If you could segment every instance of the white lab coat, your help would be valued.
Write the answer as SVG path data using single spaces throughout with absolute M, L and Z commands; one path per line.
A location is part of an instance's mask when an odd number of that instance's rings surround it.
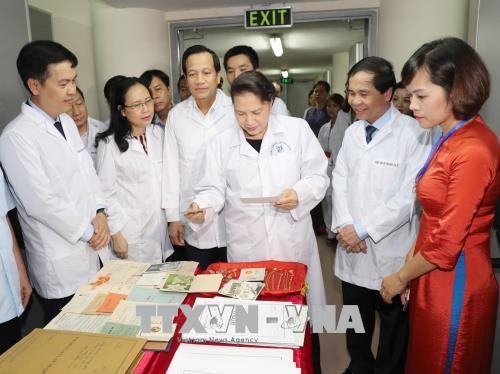
M 334 235 L 331 230 L 332 218 L 332 187 L 331 182 L 332 174 L 342 143 L 344 137 L 345 131 L 351 122 L 350 112 L 345 112 L 341 110 L 338 113 L 334 126 L 332 127 L 330 122 L 328 122 L 319 129 L 318 139 L 324 151 L 329 151 L 327 174 L 330 179 L 330 183 L 324 198 L 321 203 L 324 221 L 327 228 L 329 238 L 333 239 Z
M 200 207 L 211 207 L 210 211 L 218 212 L 224 208 L 227 233 L 228 261 L 233 262 L 269 260 L 296 261 L 308 265 L 308 279 L 310 287 L 309 304 L 324 305 L 326 302 L 322 274 L 316 240 L 312 226 L 310 211 L 324 196 L 328 183 L 326 174 L 327 160 L 316 138 L 306 122 L 301 119 L 270 114 L 268 127 L 258 154 L 246 140 L 240 128 L 229 129 L 215 139 L 208 145 L 204 158 L 200 180 L 196 187 L 196 201 Z M 269 204 L 246 204 L 241 202 L 240 197 L 260 197 L 279 196 L 287 186 L 292 188 L 298 193 L 299 205 L 291 211 L 279 210 Z M 211 218 L 213 212 L 209 212 L 206 222 Z M 198 225 L 191 224 L 195 229 Z
M 163 172 L 162 206 L 165 210 L 168 222 L 185 220 L 181 212 L 185 211 L 194 198 L 193 188 L 198 181 L 202 157 L 206 146 L 212 138 L 229 128 L 237 126 L 231 99 L 218 89 L 216 99 L 211 109 L 204 116 L 198 109 L 192 96 L 178 104 L 169 112 L 165 132 L 165 138 Z M 204 230 L 195 232 L 185 225 L 184 237 L 189 244 L 200 249 L 226 246 L 225 230 L 223 217 L 217 216 L 211 224 L 206 226 Z
M 344 281 L 373 290 L 379 290 L 382 278 L 400 269 L 404 263 L 405 256 L 415 240 L 417 227 L 417 219 L 411 220 L 415 198 L 414 187 L 416 174 L 423 164 L 430 150 L 430 132 L 420 128 L 416 120 L 399 112 L 391 105 L 389 110 L 390 118 L 369 144 L 366 144 L 365 121 L 357 121 L 346 130 L 344 140 L 332 175 L 333 202 L 332 231 L 353 222 L 359 222 L 366 230 L 369 236 L 366 240 L 367 253 L 348 253 L 339 245 L 336 252 L 335 275 Z
M 285 103 L 281 98 L 277 97 L 275 97 L 271 109 L 271 113 L 277 115 L 282 115 L 289 116 L 290 114 Z
M 81 136 L 82 141 L 93 161 L 95 167 L 97 166 L 96 162 L 97 154 L 97 149 L 95 145 L 95 139 L 97 134 L 105 131 L 110 125 L 106 125 L 102 122 L 88 116 L 88 122 L 87 132 Z
M 67 114 L 61 114 L 60 118 L 66 137 L 66 141 L 55 127 L 43 114 L 26 104 L 23 104 L 19 115 L 7 125 L 0 139 L 0 158 L 16 203 L 25 242 L 30 279 L 36 290 L 42 297 L 51 299 L 66 297 L 74 293 L 79 286 L 90 279 L 99 269 L 98 253 L 87 244 L 80 239 L 95 216 L 97 206 L 105 206 L 99 182 L 89 155 L 84 147 L 74 122 Z
M 100 141 L 97 150 L 97 171 L 108 206 L 108 224 L 112 235 L 120 231 L 128 242 L 128 259 L 134 261 L 157 263 L 167 258 L 173 251 L 167 235 L 167 225 L 164 212 L 161 206 L 161 186 L 163 155 L 164 129 L 157 125 L 149 125 L 146 129 L 146 137 L 148 154 L 146 154 L 140 141 L 132 137 L 127 138 L 130 147 L 123 153 L 119 150 L 114 140 L 114 135 L 110 135 L 106 140 Z M 110 247 L 106 260 L 113 260 L 118 258 Z

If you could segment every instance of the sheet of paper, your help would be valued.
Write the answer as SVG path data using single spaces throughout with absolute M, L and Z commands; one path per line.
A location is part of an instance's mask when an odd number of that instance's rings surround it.
M 150 265 L 145 271 L 145 273 L 155 273 L 159 272 L 172 271 L 176 270 L 180 267 L 181 263 L 182 262 L 176 261 L 172 262 L 168 262 L 157 264 Z
M 76 331 L 85 332 L 100 332 L 105 323 L 108 321 L 109 315 L 87 315 L 71 313 L 61 312 L 45 326 L 45 329 L 58 330 Z
M 173 304 L 179 306 L 184 300 L 188 293 L 168 292 L 163 292 L 158 289 L 138 286 L 136 286 L 127 297 L 127 301 L 146 302 L 160 304 Z
M 193 281 L 189 290 L 190 293 L 203 292 L 218 292 L 221 283 L 223 278 L 223 274 L 200 274 L 196 275 Z
M 270 203 L 274 203 L 279 200 L 279 196 L 271 196 L 267 197 L 241 197 L 240 199 L 242 203 L 251 204 L 259 204 Z
M 87 334 L 79 332 L 60 331 L 36 329 L 0 357 L 0 371 L 4 373 L 125 373 L 140 355 L 145 341 L 137 338 L 111 336 L 100 334 Z
M 168 374 L 187 373 L 220 373 L 224 374 L 243 373 L 253 374 L 261 372 L 267 373 L 292 374 L 300 373 L 300 369 L 297 369 L 293 360 L 293 351 L 289 349 L 237 347 L 185 344 L 181 343 L 177 350 L 173 359 L 167 371 Z
M 96 295 L 94 294 L 75 294 L 71 300 L 62 308 L 62 311 L 74 313 L 83 313 L 83 312 L 88 306 L 92 301 Z
M 254 281 L 263 282 L 265 278 L 265 274 L 266 270 L 265 268 L 244 268 L 240 270 L 240 275 L 238 280 L 243 281 Z
M 256 300 L 259 294 L 264 287 L 264 283 L 260 282 L 250 282 L 235 280 L 229 280 L 219 291 L 220 294 L 233 298 L 245 300 Z
M 125 300 L 128 296 L 124 294 L 108 293 L 106 297 L 97 310 L 98 313 L 113 313 L 113 312 L 120 302 L 121 300 Z
M 194 279 L 194 275 L 180 274 L 168 274 L 163 284 L 160 289 L 161 291 L 176 292 L 188 292 Z
M 144 273 L 137 281 L 135 285 L 138 286 L 148 286 L 159 287 L 163 282 L 166 275 L 162 272 L 155 272 L 151 273 Z
M 88 315 L 97 314 L 102 314 L 97 311 L 99 308 L 103 303 L 107 296 L 107 293 L 96 293 L 98 294 L 94 294 L 94 297 L 84 310 L 80 313 L 85 314 L 90 314 Z

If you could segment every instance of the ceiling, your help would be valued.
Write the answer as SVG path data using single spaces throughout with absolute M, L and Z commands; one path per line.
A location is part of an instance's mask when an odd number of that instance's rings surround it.
M 271 4 L 284 4 L 287 2 L 276 0 L 195 0 L 125 0 L 104 0 L 104 2 L 111 6 L 118 8 L 144 8 L 161 10 L 166 11 L 178 11 L 211 8 L 238 7 L 238 6 L 247 7 L 254 5 L 262 6 L 264 4 L 268 5 Z M 301 3 L 316 1 L 318 0 L 299 0 Z

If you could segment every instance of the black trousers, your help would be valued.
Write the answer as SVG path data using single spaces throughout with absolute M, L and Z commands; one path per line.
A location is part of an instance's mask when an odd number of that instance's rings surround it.
M 347 347 L 351 360 L 348 368 L 356 374 L 393 374 L 404 373 L 408 336 L 408 317 L 407 312 L 402 310 L 402 306 L 399 295 L 393 299 L 392 304 L 385 304 L 378 291 L 373 290 L 358 286 L 342 281 L 343 305 L 358 305 L 365 333 L 355 333 L 353 329 L 348 329 L 346 335 Z M 376 357 L 372 355 L 371 346 L 375 322 L 375 313 L 378 313 L 381 321 L 378 348 Z
M 15 344 L 21 339 L 21 320 L 19 317 L 15 317 L 15 318 L 0 324 L 0 355 L 2 354 Z
M 182 248 L 184 248 L 184 260 L 189 261 L 194 261 L 199 262 L 200 268 L 205 269 L 212 263 L 221 262 L 227 262 L 227 247 L 216 247 L 208 249 L 201 249 L 193 246 L 186 242 L 186 245 Z
M 48 299 L 44 298 L 37 294 L 36 295 L 40 302 L 42 308 L 44 312 L 44 324 L 49 323 L 61 310 L 71 299 L 73 295 L 67 297 L 56 299 Z

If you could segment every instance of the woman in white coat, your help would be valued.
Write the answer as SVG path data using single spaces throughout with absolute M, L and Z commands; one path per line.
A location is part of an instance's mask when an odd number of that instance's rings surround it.
M 161 262 L 173 252 L 166 230 L 167 226 L 165 215 L 161 208 L 161 192 L 162 158 L 164 131 L 160 126 L 151 124 L 154 113 L 154 103 L 147 88 L 136 78 L 126 78 L 117 83 L 111 109 L 110 128 L 96 137 L 97 149 L 97 171 L 106 200 L 109 206 L 108 213 L 109 217 L 108 222 L 112 239 L 112 248 L 107 259 L 126 258 L 136 261 L 151 262 Z
M 241 74 L 232 84 L 231 91 L 235 112 L 239 125 L 229 129 L 219 135 L 207 146 L 199 182 L 195 188 L 196 197 L 185 214 L 194 230 L 203 230 L 203 224 L 224 208 L 227 237 L 228 261 L 233 262 L 271 260 L 295 261 L 308 265 L 307 279 L 309 284 L 308 301 L 310 305 L 325 305 L 326 301 L 317 244 L 309 211 L 323 199 L 329 180 L 326 174 L 327 160 L 316 138 L 307 123 L 303 119 L 270 114 L 274 95 L 273 85 L 261 73 L 254 71 Z M 240 199 L 247 197 L 276 197 L 274 203 L 245 203 Z

